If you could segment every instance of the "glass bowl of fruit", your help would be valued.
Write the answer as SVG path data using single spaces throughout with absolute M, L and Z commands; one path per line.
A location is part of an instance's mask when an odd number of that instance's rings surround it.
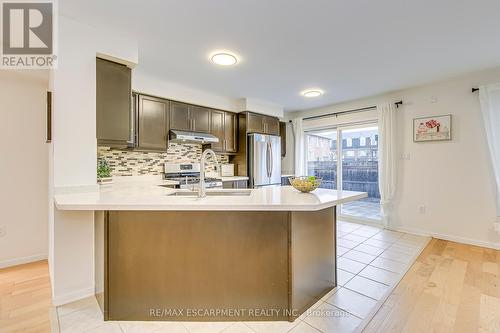
M 290 184 L 296 189 L 304 193 L 308 193 L 318 188 L 321 184 L 322 179 L 314 176 L 303 176 L 299 177 L 289 177 Z

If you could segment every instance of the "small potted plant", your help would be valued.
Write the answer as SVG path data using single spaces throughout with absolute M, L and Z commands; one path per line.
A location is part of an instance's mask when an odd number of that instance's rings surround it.
M 101 184 L 108 184 L 112 183 L 111 171 L 112 171 L 108 163 L 105 159 L 98 159 L 97 170 L 97 175 L 98 183 Z

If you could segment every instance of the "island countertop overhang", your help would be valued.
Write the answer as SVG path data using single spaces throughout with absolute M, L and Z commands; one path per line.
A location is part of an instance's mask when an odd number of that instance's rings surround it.
M 339 191 L 326 189 L 318 189 L 311 193 L 301 193 L 290 186 L 272 186 L 252 189 L 250 196 L 217 196 L 201 198 L 193 197 L 178 197 L 170 195 L 176 190 L 158 186 L 158 184 L 132 184 L 126 185 L 102 187 L 98 190 L 84 193 L 70 193 L 58 194 L 54 196 L 55 205 L 58 210 L 85 211 L 140 211 L 144 210 L 157 211 L 316 211 L 368 197 L 366 192 Z

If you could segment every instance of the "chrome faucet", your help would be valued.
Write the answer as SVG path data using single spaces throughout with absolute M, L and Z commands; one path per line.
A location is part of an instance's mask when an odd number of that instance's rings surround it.
M 220 174 L 221 170 L 219 164 L 217 160 L 217 157 L 214 151 L 210 149 L 205 149 L 207 150 L 204 150 L 201 156 L 200 165 L 200 179 L 198 193 L 198 198 L 202 198 L 206 196 L 205 175 L 205 163 L 208 155 L 212 155 L 216 165 L 216 169 Z

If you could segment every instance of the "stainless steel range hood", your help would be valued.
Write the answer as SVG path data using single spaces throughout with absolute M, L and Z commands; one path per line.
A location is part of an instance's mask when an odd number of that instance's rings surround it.
M 216 143 L 220 140 L 215 136 L 211 134 L 195 132 L 182 131 L 178 130 L 170 130 L 170 142 L 181 143 L 190 143 L 203 144 Z

